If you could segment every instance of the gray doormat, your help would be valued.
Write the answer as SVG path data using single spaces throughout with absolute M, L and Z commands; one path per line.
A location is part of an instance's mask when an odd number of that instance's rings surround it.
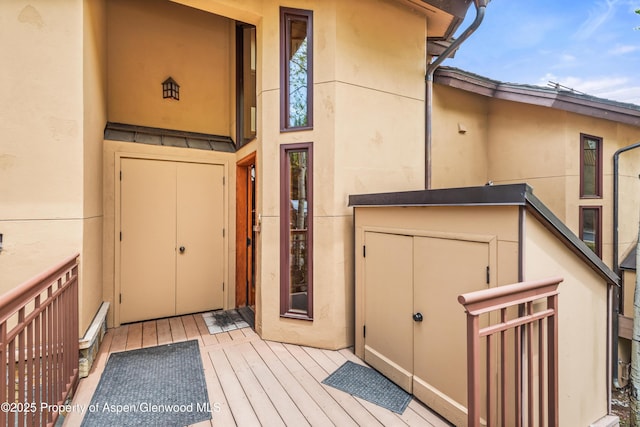
M 410 402 L 412 397 L 411 395 L 392 382 L 374 369 L 348 361 L 340 367 L 326 378 L 322 383 L 346 392 L 397 413 L 402 414 Z
M 82 426 L 92 427 L 113 426 L 185 426 L 213 418 L 212 417 L 200 353 L 197 340 L 176 343 L 111 354 L 90 404 L 84 411 Z
M 210 334 L 215 334 L 248 327 L 250 326 L 236 308 L 229 310 L 218 310 L 211 312 L 203 313 L 202 315 Z

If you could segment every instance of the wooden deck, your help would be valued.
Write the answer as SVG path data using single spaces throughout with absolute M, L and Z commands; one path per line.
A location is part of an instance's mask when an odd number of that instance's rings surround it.
M 122 326 L 108 331 L 89 376 L 81 380 L 72 404 L 88 406 L 110 353 L 194 339 L 199 341 L 211 407 L 220 407 L 220 412 L 213 411 L 213 419 L 195 425 L 199 427 L 214 426 L 347 426 L 450 426 L 418 401 L 412 400 L 402 416 L 320 383 L 347 360 L 364 363 L 349 350 L 331 351 L 267 341 L 262 340 L 252 329 L 247 328 L 211 335 L 201 315 L 196 314 Z M 64 427 L 80 425 L 84 414 L 72 411 L 65 419 Z

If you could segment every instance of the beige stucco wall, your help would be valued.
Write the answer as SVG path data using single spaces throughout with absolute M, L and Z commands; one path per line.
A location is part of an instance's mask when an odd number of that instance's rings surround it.
M 622 153 L 619 157 L 619 221 L 618 225 L 619 237 L 619 244 L 618 249 L 619 257 L 619 261 L 622 262 L 628 252 L 635 249 L 635 245 L 638 235 L 638 227 L 640 211 L 640 148 L 638 148 Z M 621 127 L 625 132 L 626 139 L 622 142 L 618 148 L 622 148 L 640 141 L 640 135 L 636 135 L 637 141 L 629 141 L 630 137 L 634 136 L 633 128 L 629 131 L 626 127 Z M 609 230 L 604 231 L 612 233 L 612 226 Z
M 526 232 L 524 252 L 524 280 L 535 280 L 559 275 L 565 279 L 559 286 L 559 393 L 560 425 L 588 425 L 607 414 L 607 354 L 608 350 L 607 335 L 607 297 L 608 287 L 604 280 L 574 254 L 534 218 L 527 214 L 525 226 Z
M 616 150 L 640 141 L 640 128 L 608 120 L 590 117 L 551 108 L 492 98 L 436 84 L 434 90 L 433 188 L 455 187 L 484 184 L 489 181 L 500 184 L 525 182 L 532 186 L 536 195 L 578 235 L 579 229 L 579 206 L 603 206 L 603 260 L 612 267 L 612 250 L 613 156 Z M 620 158 L 620 229 L 619 252 L 623 253 L 636 238 L 640 200 L 639 175 L 640 149 L 622 154 Z M 603 159 L 603 199 L 579 199 L 580 150 L 580 133 L 602 137 L 604 142 Z M 459 124 L 466 128 L 466 133 L 459 133 Z
M 102 302 L 102 234 L 103 222 L 102 177 L 102 148 L 103 132 L 107 114 L 107 76 L 106 5 L 104 1 L 87 0 L 83 4 L 83 96 L 84 112 L 83 129 L 83 187 L 82 266 L 80 280 L 80 327 L 82 332 L 88 327 Z
M 100 141 L 105 115 L 104 101 L 105 53 L 103 2 L 58 1 L 17 1 L 0 3 L 0 46 L 6 57 L 17 58 L 3 65 L 0 76 L 10 90 L 5 92 L 0 108 L 0 169 L 3 177 L 0 186 L 3 201 L 0 207 L 0 231 L 4 236 L 4 249 L 0 255 L 0 293 L 5 292 L 75 252 L 80 253 L 80 334 L 88 326 L 99 303 L 101 246 L 99 238 L 101 231 L 100 163 L 101 155 Z
M 232 81 L 232 44 L 235 28 L 233 20 L 166 1 L 140 0 L 112 0 L 107 3 L 108 21 L 108 84 L 109 88 L 108 109 L 109 121 L 113 122 L 232 136 L 232 116 L 231 99 L 236 93 Z M 180 101 L 162 99 L 162 82 L 171 75 L 180 86 Z
M 488 137 L 490 125 L 488 113 L 489 105 L 489 98 L 479 96 L 444 86 L 434 85 L 433 102 L 432 157 L 432 188 L 449 188 L 484 185 L 488 180 L 489 157 L 488 148 Z

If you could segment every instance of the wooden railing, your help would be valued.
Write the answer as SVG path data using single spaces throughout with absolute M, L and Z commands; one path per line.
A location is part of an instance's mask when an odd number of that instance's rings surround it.
M 477 427 L 483 424 L 490 426 L 558 426 L 558 284 L 564 279 L 555 277 L 550 279 L 519 283 L 460 295 L 458 299 L 467 313 L 467 327 L 468 427 Z
M 0 386 L 0 426 L 35 426 L 54 425 L 60 412 L 60 407 L 75 389 L 78 378 L 78 256 L 75 255 L 8 292 L 0 297 L 0 378 L 5 378 L 6 382 Z

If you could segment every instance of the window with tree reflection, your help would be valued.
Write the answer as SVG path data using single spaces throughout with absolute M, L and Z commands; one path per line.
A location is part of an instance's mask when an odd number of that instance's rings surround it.
M 312 209 L 312 145 L 308 143 L 285 145 L 281 147 L 281 266 L 281 315 L 292 317 L 311 319 L 313 306 L 312 301 L 313 254 L 312 227 L 313 222 Z
M 281 118 L 281 130 L 289 130 L 308 129 L 312 128 L 312 76 L 313 54 L 312 31 L 312 11 L 286 8 L 281 8 Z
M 601 257 L 602 245 L 602 239 L 601 235 L 602 231 L 602 206 L 580 206 L 580 226 L 579 235 L 581 240 L 597 255 Z

